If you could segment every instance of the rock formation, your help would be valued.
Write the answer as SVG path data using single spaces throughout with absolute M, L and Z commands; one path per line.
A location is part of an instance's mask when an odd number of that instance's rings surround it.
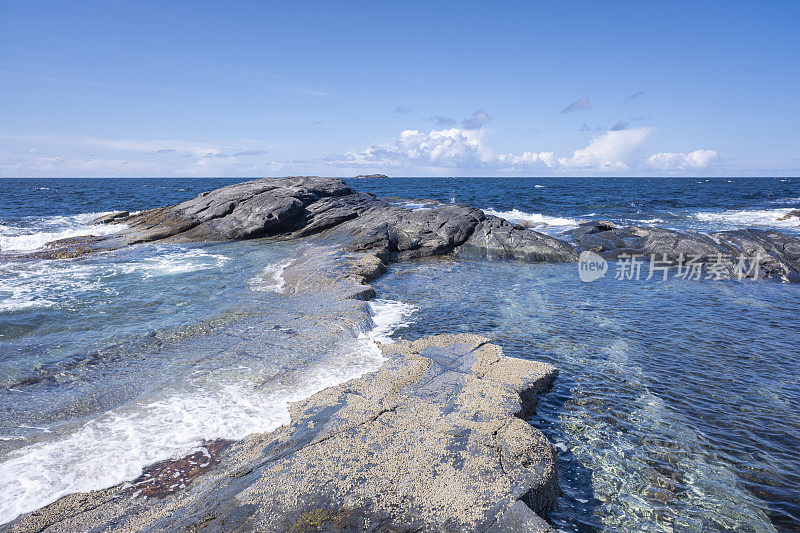
M 758 277 L 774 278 L 790 282 L 800 282 L 800 239 L 779 232 L 754 229 L 718 232 L 707 235 L 691 231 L 679 231 L 656 227 L 618 226 L 609 222 L 586 222 L 568 233 L 580 251 L 588 250 L 599 254 L 610 261 L 625 256 L 639 255 L 649 259 L 652 254 L 656 259 L 675 265 L 684 264 L 691 258 L 697 258 L 700 263 L 707 265 L 719 262 L 724 265 L 730 277 L 738 277 L 737 268 L 749 269 L 758 261 Z M 739 260 L 744 260 L 745 266 L 739 266 Z
M 575 249 L 566 242 L 532 231 L 464 205 L 431 205 L 423 209 L 416 209 L 367 193 L 352 191 L 342 180 L 331 178 L 294 177 L 277 179 L 262 179 L 233 185 L 205 193 L 179 204 L 150 210 L 127 216 L 113 213 L 112 222 L 126 224 L 129 228 L 117 234 L 104 237 L 78 238 L 55 242 L 40 256 L 71 257 L 70 248 L 79 248 L 79 254 L 91 249 L 110 249 L 143 242 L 191 242 L 233 240 L 261 237 L 292 238 L 317 235 L 324 240 L 336 240 L 350 250 L 371 252 L 384 261 L 412 259 L 458 252 L 468 257 L 513 258 L 530 261 L 573 262 L 577 260 Z M 106 223 L 107 216 L 97 223 Z
M 654 256 L 676 265 L 690 256 L 699 256 L 704 264 L 714 263 L 723 255 L 730 277 L 738 277 L 737 260 L 759 261 L 758 275 L 793 282 L 800 282 L 800 239 L 780 232 L 752 229 L 705 234 L 654 227 L 620 226 L 610 222 L 598 221 L 585 222 L 565 235 L 565 240 L 546 235 L 464 205 L 425 201 L 423 209 L 399 198 L 379 198 L 372 194 L 354 191 L 338 178 L 292 177 L 276 179 L 262 179 L 236 184 L 206 193 L 176 205 L 158 208 L 131 215 L 120 212 L 101 217 L 96 223 L 124 223 L 129 227 L 117 234 L 103 237 L 77 237 L 51 243 L 46 250 L 37 253 L 41 257 L 74 257 L 93 251 L 152 241 L 178 242 L 215 241 L 270 237 L 282 239 L 316 236 L 323 241 L 336 242 L 349 251 L 368 252 L 385 262 L 451 254 L 466 258 L 511 259 L 529 262 L 576 262 L 581 251 L 594 251 L 611 260 L 624 255 Z

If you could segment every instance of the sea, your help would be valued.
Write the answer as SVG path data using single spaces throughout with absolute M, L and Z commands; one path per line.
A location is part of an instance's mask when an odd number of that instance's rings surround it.
M 309 243 L 260 240 L 205 244 L 144 244 L 69 260 L 22 260 L 18 257 L 63 237 L 118 232 L 120 225 L 96 226 L 89 222 L 109 211 L 138 211 L 182 201 L 243 178 L 69 179 L 0 179 L 0 525 L 68 494 L 100 489 L 131 480 L 153 462 L 190 453 L 210 439 L 237 439 L 289 423 L 288 404 L 379 367 L 383 358 L 376 344 L 440 333 L 472 332 L 488 336 L 510 356 L 546 361 L 558 367 L 560 375 L 529 420 L 555 444 L 562 495 L 547 518 L 559 531 L 797 531 L 800 523 L 800 285 L 768 280 L 654 278 L 618 279 L 613 273 L 588 284 L 580 279 L 576 265 L 444 259 L 390 264 L 388 273 L 373 283 L 379 297 L 369 303 L 371 321 L 359 328 L 341 322 L 340 303 L 320 296 L 285 296 L 281 271 Z M 778 219 L 800 206 L 800 178 L 432 178 L 345 179 L 355 189 L 386 196 L 466 204 L 558 237 L 587 219 L 706 232 L 754 227 L 800 235 L 800 218 Z

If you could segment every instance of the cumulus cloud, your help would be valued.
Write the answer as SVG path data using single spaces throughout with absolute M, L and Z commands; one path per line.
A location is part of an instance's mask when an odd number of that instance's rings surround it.
M 571 103 L 561 110 L 561 113 L 564 114 L 582 110 L 590 109 L 590 104 L 588 98 L 584 96 Z
M 377 163 L 393 165 L 409 165 L 455 167 L 474 167 L 484 165 L 492 160 L 493 154 L 483 143 L 484 131 L 449 128 L 440 130 L 431 130 L 428 134 L 417 130 L 404 130 L 393 145 L 373 145 L 361 152 L 349 152 L 341 158 L 336 157 L 330 158 L 331 163 L 370 164 Z
M 513 170 L 518 169 L 566 171 L 621 171 L 630 169 L 634 156 L 651 130 L 647 127 L 628 130 L 611 130 L 592 139 L 587 147 L 574 151 L 571 156 L 558 157 L 551 151 L 527 151 L 520 153 L 498 153 L 486 144 L 486 129 L 448 128 L 426 132 L 415 130 L 404 130 L 393 144 L 373 145 L 362 151 L 351 151 L 341 156 L 333 156 L 325 159 L 330 166 L 392 166 Z
M 661 170 L 678 170 L 701 169 L 706 168 L 719 157 L 715 150 L 701 149 L 687 153 L 683 153 L 663 152 L 654 154 L 649 157 L 646 162 L 648 166 Z
M 396 113 L 405 114 L 412 113 L 414 112 L 412 108 L 407 106 L 401 106 L 403 105 L 395 107 L 395 111 Z
M 650 132 L 650 128 L 637 128 L 629 130 L 608 131 L 603 135 L 593 138 L 587 147 L 574 151 L 571 157 L 562 157 L 558 159 L 559 165 L 564 169 L 607 170 L 629 170 L 629 164 L 625 162 L 643 142 Z

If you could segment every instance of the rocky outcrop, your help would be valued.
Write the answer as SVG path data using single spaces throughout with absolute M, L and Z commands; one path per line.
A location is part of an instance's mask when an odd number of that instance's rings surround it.
M 648 258 L 652 256 L 659 261 L 675 265 L 685 265 L 692 257 L 700 265 L 722 264 L 729 277 L 738 277 L 741 272 L 747 277 L 755 277 L 752 267 L 757 264 L 757 278 L 774 278 L 790 282 L 800 282 L 800 239 L 779 232 L 754 229 L 718 232 L 707 235 L 691 231 L 679 231 L 656 227 L 643 227 L 633 226 L 621 227 L 609 222 L 586 222 L 568 233 L 580 251 L 592 251 L 610 260 L 636 255 Z
M 94 219 L 91 223 L 94 224 L 111 224 L 116 223 L 122 219 L 129 217 L 130 215 L 129 211 L 115 211 L 117 212 L 112 212 Z
M 142 242 L 180 242 L 232 240 L 265 237 L 284 239 L 315 236 L 322 242 L 336 243 L 348 251 L 367 252 L 385 262 L 452 254 L 465 258 L 512 259 L 530 262 L 576 262 L 580 251 L 591 250 L 610 260 L 625 255 L 655 256 L 676 266 L 690 256 L 701 256 L 703 263 L 715 262 L 720 254 L 727 257 L 729 275 L 736 276 L 738 257 L 760 260 L 759 277 L 771 277 L 787 281 L 800 281 L 800 266 L 797 255 L 800 239 L 773 231 L 745 230 L 707 235 L 697 232 L 635 226 L 620 227 L 611 222 L 599 221 L 586 222 L 568 233 L 571 243 L 535 231 L 464 205 L 439 203 L 434 201 L 411 202 L 400 198 L 379 198 L 372 194 L 354 191 L 338 178 L 289 177 L 276 179 L 260 179 L 233 185 L 205 193 L 179 204 L 128 215 L 123 212 L 109 214 L 95 222 L 125 224 L 127 228 L 114 235 L 102 237 L 76 237 L 53 243 L 33 256 L 58 258 L 75 257 L 97 250 L 105 250 Z
M 798 209 L 793 209 L 795 210 L 790 210 L 788 213 L 781 217 L 776 220 L 780 221 L 785 221 L 789 220 L 794 217 L 800 219 L 800 210 Z
M 128 243 L 146 242 L 159 240 L 186 241 L 238 240 L 285 233 L 299 228 L 305 224 L 308 215 L 307 206 L 323 198 L 333 198 L 353 194 L 352 190 L 340 180 L 331 178 L 294 177 L 281 179 L 261 179 L 232 185 L 208 192 L 176 205 L 146 211 L 120 220 L 129 226 L 124 235 Z
M 487 216 L 475 229 L 470 238 L 458 250 L 459 256 L 492 259 L 513 259 L 528 262 L 573 262 L 577 260 L 577 254 L 574 247 L 566 242 L 522 227 L 495 216 Z
M 292 177 L 276 179 L 262 179 L 236 184 L 206 193 L 176 205 L 149 210 L 133 215 L 114 213 L 98 219 L 96 223 L 121 223 L 128 227 L 117 234 L 96 238 L 80 238 L 56 243 L 38 255 L 50 257 L 73 257 L 94 249 L 109 249 L 144 242 L 181 242 L 216 241 L 271 237 L 286 239 L 316 235 L 322 240 L 336 241 L 350 251 L 368 251 L 384 261 L 413 259 L 461 252 L 463 256 L 491 258 L 514 258 L 529 261 L 568 262 L 577 260 L 575 249 L 563 241 L 532 231 L 464 205 L 445 205 L 427 201 L 422 209 L 396 198 L 379 198 L 372 194 L 353 191 L 341 180 L 332 178 Z
M 546 437 L 518 416 L 532 412 L 538 394 L 549 389 L 557 370 L 544 363 L 505 357 L 499 348 L 481 337 L 460 333 L 383 346 L 386 361 L 380 370 L 321 392 L 292 406 L 292 423 L 272 433 L 254 435 L 230 445 L 214 444 L 214 464 L 201 476 L 185 480 L 186 488 L 176 492 L 157 491 L 159 484 L 148 476 L 136 483 L 66 498 L 9 524 L 9 531 L 162 531 L 169 530 L 246 531 L 552 531 L 533 511 L 543 512 L 554 504 L 558 491 L 553 450 Z M 193 462 L 183 458 L 174 469 L 168 462 L 160 463 L 158 472 L 180 472 Z

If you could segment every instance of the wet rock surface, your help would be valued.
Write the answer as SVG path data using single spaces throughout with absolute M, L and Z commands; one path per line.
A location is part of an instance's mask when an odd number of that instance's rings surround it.
M 543 512 L 555 502 L 558 492 L 553 449 L 543 435 L 519 417 L 534 410 L 537 395 L 547 390 L 558 372 L 546 363 L 504 357 L 500 349 L 482 337 L 460 333 L 383 346 L 387 360 L 379 371 L 321 392 L 292 406 L 292 423 L 272 433 L 253 435 L 213 455 L 220 462 L 180 491 L 144 493 L 136 483 L 81 495 L 72 495 L 8 524 L 9 531 L 161 531 L 165 530 L 250 531 L 550 531 L 550 527 L 532 511 Z M 190 469 L 212 463 L 211 454 L 198 453 L 173 462 Z M 171 471 L 169 461 L 155 466 L 153 472 Z M 137 482 L 144 487 L 149 478 Z
M 707 235 L 698 232 L 673 230 L 659 227 L 619 226 L 609 222 L 592 222 L 582 223 L 578 228 L 568 232 L 579 252 L 592 251 L 612 261 L 638 256 L 648 260 L 652 257 L 659 262 L 688 269 L 690 259 L 694 264 L 719 265 L 720 272 L 730 279 L 746 277 L 772 278 L 789 282 L 800 282 L 800 239 L 780 232 L 751 229 L 718 232 Z

